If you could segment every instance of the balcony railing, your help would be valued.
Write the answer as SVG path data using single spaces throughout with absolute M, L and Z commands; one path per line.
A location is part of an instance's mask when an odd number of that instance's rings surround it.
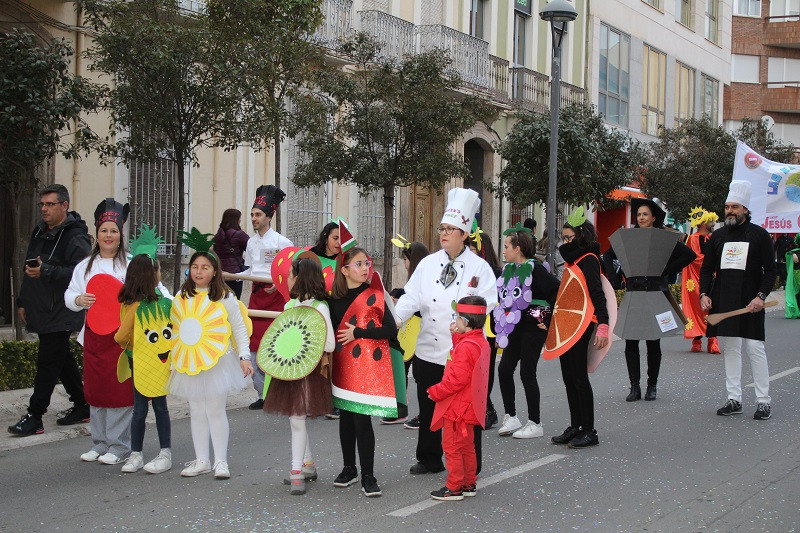
M 380 11 L 370 10 L 360 12 L 361 30 L 373 36 L 384 45 L 380 53 L 381 58 L 388 59 L 401 59 L 405 56 L 416 53 L 415 25 L 405 20 Z
M 323 0 L 321 7 L 324 19 L 322 23 L 311 37 L 310 41 L 330 49 L 336 49 L 339 43 L 348 39 L 352 32 L 351 9 L 352 11 L 352 0 Z
M 484 88 L 489 88 L 488 73 L 489 56 L 487 42 L 442 25 L 423 25 L 416 28 L 419 39 L 419 51 L 422 52 L 437 48 L 443 49 L 449 52 L 453 67 L 465 83 Z
M 585 90 L 577 86 L 561 81 L 561 89 L 560 106 L 565 107 L 575 103 L 582 103 L 585 99 Z
M 489 54 L 489 89 L 494 98 L 499 102 L 506 103 L 510 102 L 509 87 L 509 61 Z
M 194 13 L 204 13 L 206 8 L 205 1 L 203 0 L 178 0 L 178 5 L 179 9 L 187 12 Z
M 542 113 L 546 113 L 549 108 L 549 80 L 547 76 L 543 74 L 524 67 L 510 67 L 512 82 L 512 98 L 515 106 L 528 111 L 532 111 Z

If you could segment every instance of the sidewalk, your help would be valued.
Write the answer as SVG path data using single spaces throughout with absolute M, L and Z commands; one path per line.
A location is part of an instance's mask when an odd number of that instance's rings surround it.
M 59 413 L 72 406 L 62 385 L 57 385 L 47 412 L 43 417 L 43 422 L 45 430 L 43 434 L 24 437 L 15 437 L 7 431 L 7 427 L 15 423 L 25 414 L 33 388 L 0 392 L 0 422 L 2 426 L 0 433 L 0 452 L 8 450 L 26 447 L 76 437 L 90 437 L 89 423 L 66 426 L 59 426 L 56 422 Z M 251 385 L 246 389 L 228 397 L 228 410 L 246 407 L 256 399 L 256 392 Z M 176 420 L 188 417 L 189 413 L 188 402 L 173 396 L 168 396 L 168 403 L 171 419 Z M 151 407 L 147 419 L 148 423 L 155 423 L 155 418 Z M 91 442 L 87 440 L 87 450 Z

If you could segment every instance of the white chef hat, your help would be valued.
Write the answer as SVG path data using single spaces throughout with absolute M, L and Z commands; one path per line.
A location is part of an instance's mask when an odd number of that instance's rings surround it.
M 737 203 L 745 207 L 749 207 L 751 194 L 751 184 L 749 181 L 741 180 L 734 180 L 730 183 L 729 192 L 725 203 Z
M 448 224 L 457 227 L 465 232 L 469 232 L 472 227 L 472 221 L 480 206 L 480 200 L 479 195 L 475 190 L 460 188 L 454 188 L 448 191 L 448 199 L 447 206 L 440 224 Z

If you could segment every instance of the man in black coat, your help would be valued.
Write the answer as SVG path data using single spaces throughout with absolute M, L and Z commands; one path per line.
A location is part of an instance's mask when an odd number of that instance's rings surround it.
M 64 185 L 54 184 L 40 191 L 40 204 L 42 219 L 34 229 L 27 251 L 24 276 L 17 304 L 19 317 L 26 323 L 27 330 L 38 334 L 39 344 L 34 388 L 27 413 L 15 424 L 7 428 L 9 432 L 20 437 L 43 433 L 42 415 L 46 412 L 56 383 L 60 379 L 74 405 L 56 422 L 61 426 L 89 420 L 89 408 L 84 398 L 82 380 L 79 368 L 71 353 L 69 341 L 71 332 L 80 329 L 84 320 L 84 312 L 73 312 L 65 307 L 64 296 L 76 265 L 90 253 L 90 247 L 87 226 L 77 213 L 69 211 L 69 193 Z
M 753 418 L 766 421 L 771 415 L 768 365 L 764 346 L 765 334 L 765 320 L 764 303 L 775 282 L 776 268 L 772 239 L 765 229 L 750 222 L 750 182 L 733 180 L 725 205 L 725 225 L 712 233 L 706 245 L 706 251 L 700 274 L 700 304 L 703 309 L 710 309 L 710 313 L 722 313 L 747 307 L 750 312 L 723 320 L 716 326 L 709 326 L 707 336 L 718 336 L 725 364 L 728 399 L 724 406 L 717 411 L 718 415 L 726 416 L 742 413 L 741 358 L 743 344 L 749 356 L 758 406 Z

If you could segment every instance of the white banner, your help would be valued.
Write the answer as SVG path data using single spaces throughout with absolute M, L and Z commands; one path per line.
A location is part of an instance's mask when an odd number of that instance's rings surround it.
M 771 233 L 800 233 L 800 165 L 789 164 L 774 162 L 764 158 L 742 142 L 738 140 L 733 175 L 733 180 L 745 180 L 751 183 L 751 199 L 748 207 L 754 224 L 758 224 Z

